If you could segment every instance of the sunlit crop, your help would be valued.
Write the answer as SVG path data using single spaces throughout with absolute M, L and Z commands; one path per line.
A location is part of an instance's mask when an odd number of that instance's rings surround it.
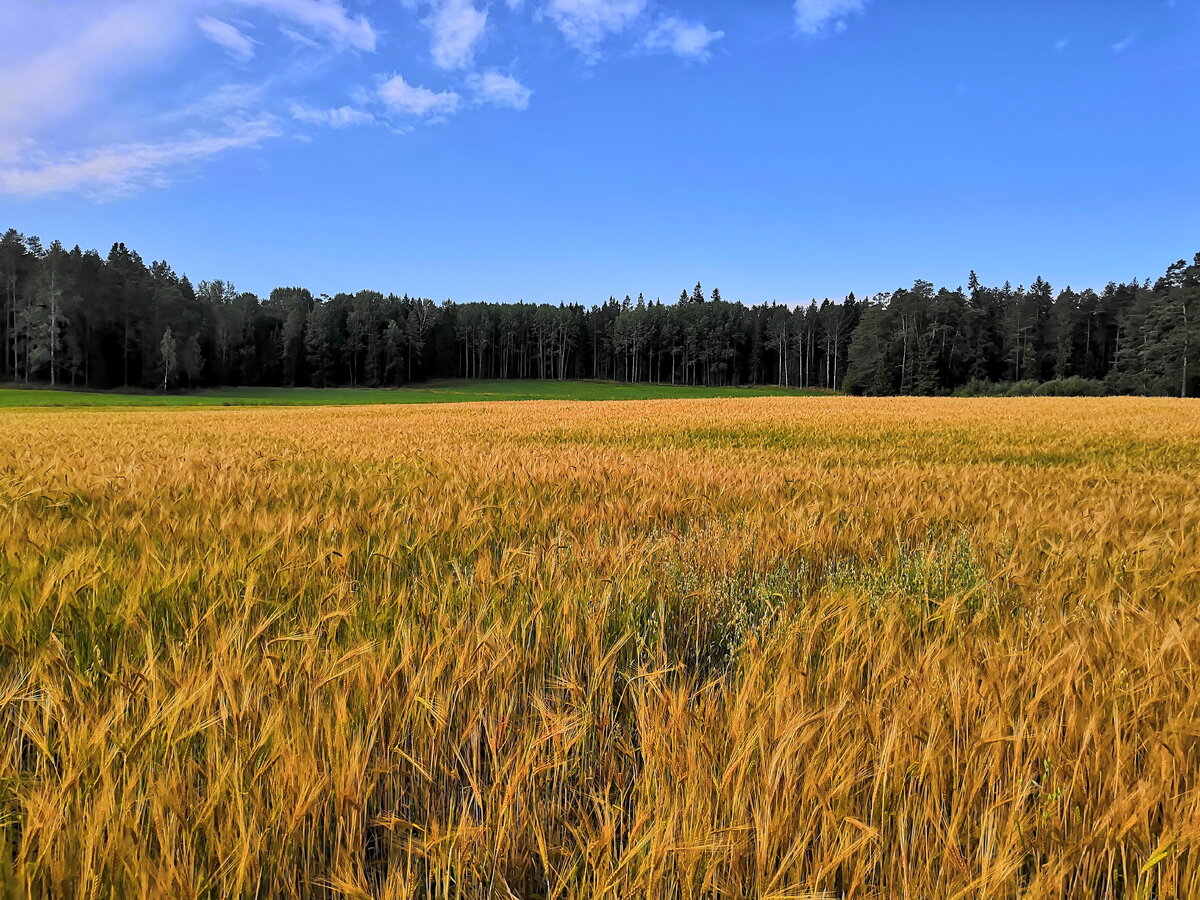
M 0 884 L 14 896 L 459 898 L 1144 897 L 1200 897 L 1200 407 L 1170 400 L 761 399 L 301 409 L 0 411 Z

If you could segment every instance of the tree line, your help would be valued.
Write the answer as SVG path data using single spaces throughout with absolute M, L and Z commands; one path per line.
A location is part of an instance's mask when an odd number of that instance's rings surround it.
M 1025 286 L 986 287 L 971 272 L 966 288 L 938 288 L 926 281 L 860 301 L 855 295 L 793 307 L 772 302 L 747 306 L 696 285 L 671 304 L 626 296 L 599 304 L 457 303 L 368 291 L 316 296 L 301 287 L 276 288 L 264 299 L 220 279 L 194 284 L 163 261 L 147 263 L 120 242 L 106 256 L 8 230 L 0 240 L 0 343 L 4 349 L 0 381 L 100 388 L 131 387 L 170 389 L 203 386 L 393 386 L 436 378 L 594 379 L 697 385 L 774 385 L 845 390 L 854 394 L 1045 393 L 1125 393 L 1196 396 L 1200 369 L 1192 358 L 1200 338 L 1200 256 L 1172 264 L 1159 279 L 1108 284 L 1103 290 L 1055 290 L 1040 277 Z

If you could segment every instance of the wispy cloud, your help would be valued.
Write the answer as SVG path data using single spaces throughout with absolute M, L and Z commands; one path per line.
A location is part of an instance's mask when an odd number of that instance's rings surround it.
M 309 107 L 299 104 L 293 104 L 290 109 L 291 116 L 295 120 L 308 123 L 323 125 L 337 129 L 358 125 L 372 124 L 375 120 L 374 115 L 367 111 L 346 105 L 340 107 L 322 109 Z
M 1055 50 L 1062 51 L 1066 49 L 1069 45 L 1070 41 L 1066 38 L 1061 38 L 1055 42 Z
M 322 47 L 320 42 L 292 28 L 281 25 L 279 28 L 280 33 L 297 44 L 310 49 L 316 49 Z
M 815 36 L 827 33 L 831 29 L 837 32 L 844 30 L 850 17 L 862 13 L 865 7 L 865 0 L 795 0 L 795 21 L 797 29 L 804 34 Z
M 488 16 L 486 10 L 478 10 L 470 0 L 440 0 L 435 2 L 426 23 L 431 31 L 431 54 L 434 63 L 440 68 L 450 70 L 470 67 L 473 63 L 475 51 L 485 32 Z
M 496 23 L 511 22 L 503 7 L 555 29 L 590 62 L 598 60 L 604 42 L 622 35 L 626 47 L 704 61 L 724 34 L 682 15 L 650 14 L 651 0 L 387 0 L 59 0 L 1 0 L 4 24 L 30 39 L 9 43 L 0 62 L 0 193 L 34 196 L 71 191 L 95 197 L 118 196 L 170 182 L 175 172 L 236 148 L 255 148 L 284 133 L 299 136 L 317 126 L 339 129 L 379 122 L 397 132 L 446 119 L 470 104 L 525 111 L 530 105 L 532 90 L 503 68 L 479 63 Z M 392 31 L 378 31 L 371 20 L 393 4 L 419 12 L 408 24 L 428 29 L 431 61 L 452 79 L 444 89 L 430 89 L 389 73 L 364 86 L 356 52 L 372 53 Z M 865 0 L 801 0 L 824 6 L 826 19 L 858 9 Z M 329 106 L 305 94 L 311 88 L 315 96 L 347 96 L 347 105 Z M 250 62 L 262 76 L 258 84 L 238 84 Z M 136 97 L 135 105 L 115 102 L 117 97 Z
M 377 35 L 374 29 L 363 15 L 352 16 L 339 0 L 232 0 L 243 6 L 262 10 L 289 21 L 306 29 L 314 35 L 338 45 L 347 46 L 370 52 L 376 49 Z
M 382 83 L 378 89 L 378 96 L 391 112 L 422 118 L 444 117 L 456 113 L 460 102 L 460 95 L 452 91 L 436 92 L 424 87 L 411 85 L 400 75 L 394 75 Z
M 625 30 L 645 9 L 646 0 L 549 0 L 543 12 L 558 28 L 569 43 L 593 61 L 598 57 L 600 44 L 609 36 Z
M 70 4 L 70 16 L 54 17 L 43 0 L 4 0 L 6 20 L 37 39 L 8 48 L 0 65 L 0 193 L 32 196 L 70 191 L 96 197 L 118 196 L 170 182 L 172 172 L 233 149 L 256 147 L 284 131 L 274 113 L 281 103 L 262 86 L 228 85 L 188 104 L 153 112 L 156 84 L 141 93 L 145 107 L 135 114 L 105 104 L 121 87 L 168 67 L 205 38 L 239 62 L 256 57 L 259 43 L 220 11 L 267 17 L 304 42 L 369 52 L 376 47 L 377 33 L 364 16 L 350 13 L 342 0 L 113 0 L 104 4 L 81 0 Z M 349 108 L 315 111 L 326 125 L 341 127 L 360 121 L 362 113 Z M 93 135 L 115 132 L 138 136 L 119 143 Z
M 469 80 L 470 87 L 478 100 L 500 107 L 505 107 L 517 110 L 524 110 L 528 108 L 532 92 L 514 77 L 493 71 L 472 75 Z
M 232 124 L 223 132 L 189 135 L 181 139 L 112 145 L 53 160 L 37 161 L 20 166 L 0 168 L 0 192 L 23 196 L 36 196 L 70 192 L 81 193 L 99 199 L 133 193 L 148 186 L 167 185 L 181 166 L 202 161 L 234 149 L 255 147 L 280 133 L 276 123 L 269 118 Z
M 201 121 L 209 123 L 223 121 L 233 114 L 246 118 L 253 118 L 249 111 L 263 108 L 267 97 L 268 84 L 226 83 L 182 107 L 165 111 L 158 116 L 159 122 L 167 124 Z
M 1126 37 L 1112 44 L 1111 48 L 1113 52 L 1119 53 L 1129 48 L 1134 42 L 1136 38 L 1136 34 L 1134 32 L 1130 32 Z
M 653 28 L 644 39 L 644 46 L 653 51 L 667 51 L 681 57 L 705 61 L 711 56 L 710 45 L 724 37 L 724 31 L 713 31 L 699 23 L 690 23 L 677 17 L 668 17 Z
M 247 61 L 254 57 L 255 51 L 255 42 L 236 27 L 228 23 L 209 16 L 205 16 L 197 19 L 197 25 L 206 38 L 224 49 L 233 58 L 242 61 Z
M 191 20 L 181 20 L 162 6 L 131 2 L 113 6 L 98 16 L 83 19 L 73 33 L 53 45 L 22 54 L 20 47 L 6 47 L 7 62 L 0 63 L 0 135 L 28 139 L 41 129 L 78 111 L 139 69 L 157 64 L 185 33 Z

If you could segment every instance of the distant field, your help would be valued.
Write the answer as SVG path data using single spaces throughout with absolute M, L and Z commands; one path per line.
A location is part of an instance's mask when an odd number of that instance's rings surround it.
M 410 387 L 393 389 L 347 388 L 230 388 L 166 394 L 147 392 L 130 393 L 14 388 L 0 388 L 0 407 L 289 406 L 406 404 L 510 400 L 572 400 L 585 401 L 773 396 L 811 396 L 831 393 L 826 391 L 789 389 L 770 387 L 716 388 L 581 381 L 493 380 L 443 380 Z
M 769 398 L 666 403 L 544 403 L 247 410 L 0 410 L 0 897 L 657 900 L 848 898 L 1200 898 L 1200 417 L 1186 400 Z M 589 400 L 655 390 L 539 383 Z M 474 400 L 490 386 L 454 384 L 421 396 Z

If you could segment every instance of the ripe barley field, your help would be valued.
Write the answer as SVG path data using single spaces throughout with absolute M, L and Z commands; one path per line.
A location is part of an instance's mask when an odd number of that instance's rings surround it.
M 0 410 L 0 887 L 13 897 L 633 898 L 974 897 L 1185 898 L 1200 893 L 1200 407 L 1172 400 L 754 398 L 581 404 L 544 402 L 308 409 Z

